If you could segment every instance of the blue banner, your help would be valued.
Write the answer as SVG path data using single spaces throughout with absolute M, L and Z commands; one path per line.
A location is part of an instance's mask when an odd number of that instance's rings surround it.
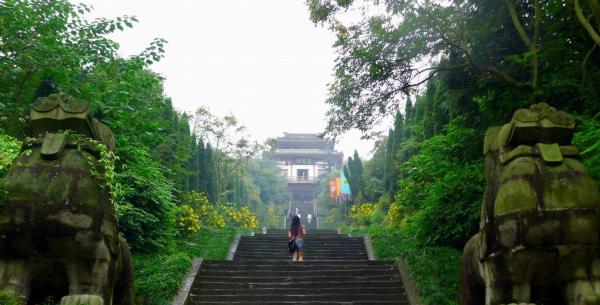
M 341 183 L 341 192 L 343 195 L 347 195 L 350 196 L 351 194 L 351 192 L 349 184 L 347 179 L 345 176 L 343 171 L 341 171 L 340 179 Z

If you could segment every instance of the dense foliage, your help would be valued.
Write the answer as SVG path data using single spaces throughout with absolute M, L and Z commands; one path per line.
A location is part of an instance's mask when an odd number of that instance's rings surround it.
M 394 115 L 394 123 L 387 134 L 377 140 L 371 159 L 364 162 L 363 186 L 351 209 L 350 228 L 374 234 L 374 246 L 384 252 L 382 257 L 403 256 L 418 282 L 418 287 L 426 304 L 457 304 L 459 252 L 469 237 L 478 230 L 479 212 L 485 184 L 483 169 L 482 141 L 487 128 L 508 122 L 515 110 L 537 102 L 546 102 L 559 109 L 578 115 L 578 131 L 573 142 L 581 148 L 585 163 L 596 178 L 600 178 L 600 135 L 599 131 L 600 93 L 596 85 L 600 80 L 600 50 L 596 38 L 600 14 L 598 0 L 578 1 L 401 1 L 352 1 L 306 0 L 312 21 L 326 25 L 337 34 L 335 80 L 330 86 L 327 134 L 334 137 L 351 128 L 358 128 L 367 137 L 378 136 L 373 127 L 385 117 Z M 330 220 L 343 220 L 340 206 L 330 212 Z M 345 18 L 346 12 L 362 11 L 361 19 Z M 433 253 L 444 253 L 439 261 Z
M 133 251 L 136 304 L 162 305 L 170 302 L 194 257 L 223 259 L 237 228 L 280 227 L 281 203 L 287 201 L 287 195 L 281 187 L 285 183 L 271 160 L 259 156 L 263 146 L 250 141 L 242 126 L 233 115 L 218 118 L 203 107 L 193 114 L 178 112 L 163 91 L 163 77 L 151 70 L 151 66 L 163 57 L 165 40 L 157 38 L 139 54 L 126 58 L 117 56 L 118 44 L 109 38 L 110 34 L 132 26 L 137 21 L 135 17 L 125 16 L 114 19 L 89 20 L 90 7 L 65 0 L 9 0 L 0 2 L 0 125 L 0 178 L 4 175 L 14 159 L 28 150 L 21 150 L 21 143 L 29 135 L 28 116 L 31 102 L 53 93 L 64 92 L 91 103 L 94 117 L 108 125 L 115 135 L 116 151 L 101 150 L 106 155 L 99 160 L 105 171 L 98 171 L 98 183 L 108 182 L 117 210 L 120 228 Z M 0 304 L 9 302 L 6 295 L 0 295 Z
M 3 89 L 0 95 L 0 175 L 4 173 L 12 160 L 18 155 L 21 141 L 28 135 L 28 119 L 29 105 L 39 97 L 58 92 L 64 92 L 92 103 L 94 116 L 110 126 L 116 138 L 116 163 L 110 165 L 115 174 L 113 183 L 119 190 L 115 199 L 121 228 L 133 250 L 149 252 L 172 246 L 178 233 L 177 217 L 193 222 L 180 206 L 190 191 L 206 194 L 210 205 L 229 203 L 229 214 L 223 207 L 223 216 L 231 215 L 229 223 L 257 226 L 256 220 L 243 218 L 260 209 L 265 219 L 269 204 L 284 202 L 285 196 L 271 191 L 281 185 L 273 163 L 252 160 L 263 146 L 248 141 L 247 135 L 238 133 L 243 129 L 234 116 L 216 117 L 203 107 L 193 114 L 182 113 L 174 109 L 171 100 L 164 94 L 161 76 L 150 70 L 152 64 L 162 58 L 165 41 L 157 38 L 139 54 L 125 59 L 117 55 L 118 44 L 110 39 L 108 35 L 132 26 L 137 21 L 135 17 L 125 16 L 111 20 L 102 18 L 90 21 L 87 15 L 92 8 L 82 4 L 76 5 L 66 1 L 42 1 L 10 0 L 0 4 L 0 83 Z M 238 215 L 237 208 L 246 210 Z
M 178 241 L 176 245 L 173 249 L 150 254 L 133 254 L 133 265 L 136 272 L 134 279 L 136 298 L 135 304 L 140 305 L 159 305 L 170 304 L 190 266 L 191 261 L 195 258 L 201 257 L 205 259 L 224 259 L 228 252 L 229 247 L 234 238 L 236 231 L 232 227 L 228 227 L 221 229 L 202 229 L 196 234 L 185 240 Z

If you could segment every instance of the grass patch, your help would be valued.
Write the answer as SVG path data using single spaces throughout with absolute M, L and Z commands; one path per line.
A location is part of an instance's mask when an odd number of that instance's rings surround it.
M 0 291 L 0 304 L 5 305 L 22 305 L 23 303 L 24 298 L 19 296 L 14 295 L 13 293 L 9 293 Z
M 460 281 L 460 267 L 462 252 L 454 248 L 438 246 L 422 246 L 402 234 L 401 230 L 392 228 L 385 228 L 372 226 L 366 231 L 351 231 L 355 234 L 368 233 L 378 260 L 392 260 L 398 257 L 402 257 L 409 268 L 417 290 L 424 305 L 457 305 L 459 301 Z
M 192 258 L 201 257 L 205 259 L 224 259 L 228 252 L 229 247 L 236 233 L 236 229 L 229 227 L 221 229 L 202 229 L 196 235 L 186 239 L 178 241 L 175 248 L 161 253 L 143 254 L 133 254 L 134 280 L 136 305 L 165 305 L 170 304 L 191 264 Z

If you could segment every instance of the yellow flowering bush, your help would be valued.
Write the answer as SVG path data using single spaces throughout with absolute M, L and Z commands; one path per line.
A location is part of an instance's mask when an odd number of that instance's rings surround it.
M 389 227 L 399 228 L 404 226 L 406 223 L 406 217 L 405 208 L 398 204 L 396 204 L 392 203 L 389 208 L 387 215 L 387 223 Z
M 191 192 L 186 194 L 183 200 L 184 205 L 188 205 L 194 210 L 198 217 L 202 226 L 209 227 L 223 228 L 225 225 L 225 221 L 222 215 L 220 215 L 218 211 L 208 200 L 204 193 L 196 192 Z
M 357 204 L 353 205 L 350 211 L 350 217 L 359 225 L 370 225 L 373 215 L 376 210 L 376 204 L 364 202 L 364 203 Z
M 241 228 L 246 228 L 255 229 L 257 226 L 257 219 L 255 214 L 251 212 L 249 208 L 245 206 L 244 207 L 224 206 L 222 207 L 223 215 L 228 223 L 234 226 L 237 226 Z
M 191 206 L 187 205 L 182 205 L 178 207 L 177 220 L 177 225 L 179 232 L 183 235 L 191 236 L 195 234 L 199 231 L 200 227 L 200 219 L 198 215 Z
M 257 226 L 257 218 L 255 213 L 251 212 L 248 207 L 240 207 L 224 205 L 217 206 L 210 203 L 204 193 L 195 192 L 191 192 L 183 196 L 178 219 L 178 227 L 186 227 L 186 234 L 191 235 L 198 231 L 201 226 L 205 227 L 222 228 L 227 224 L 237 227 L 255 229 Z M 197 230 L 193 231 L 188 228 L 194 218 L 191 214 L 192 212 L 199 221 Z

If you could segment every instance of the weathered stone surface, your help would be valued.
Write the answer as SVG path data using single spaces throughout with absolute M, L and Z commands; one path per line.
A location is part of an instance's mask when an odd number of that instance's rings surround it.
M 462 294 L 461 301 L 463 305 L 493 305 L 517 303 L 530 303 L 582 305 L 600 304 L 600 252 L 598 232 L 600 228 L 600 193 L 596 183 L 587 172 L 580 159 L 579 151 L 571 145 L 575 124 L 572 116 L 543 103 L 534 105 L 529 109 L 520 109 L 516 111 L 511 122 L 502 126 L 488 129 L 484 143 L 485 164 L 487 185 L 482 206 L 480 232 L 469 241 L 465 247 L 462 266 Z
M 30 304 L 38 302 L 49 295 L 63 304 L 126 305 L 132 304 L 132 286 L 130 254 L 125 240 L 119 235 L 116 214 L 104 182 L 94 176 L 93 171 L 102 171 L 97 164 L 99 153 L 87 138 L 102 142 L 110 149 L 114 149 L 114 139 L 109 127 L 90 117 L 88 103 L 61 94 L 39 99 L 33 104 L 31 114 L 33 138 L 23 149 L 28 152 L 21 154 L 5 177 L 0 182 L 0 187 L 7 192 L 6 199 L 0 205 L 0 291 L 15 292 L 25 296 Z M 68 130 L 80 136 L 65 135 L 64 130 Z

